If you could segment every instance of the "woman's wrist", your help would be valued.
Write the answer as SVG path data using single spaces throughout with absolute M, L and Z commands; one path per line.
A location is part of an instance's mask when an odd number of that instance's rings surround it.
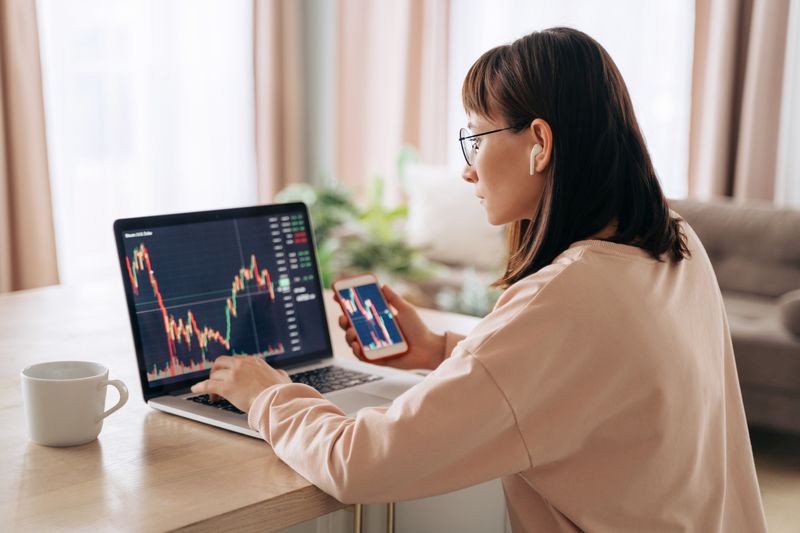
M 431 340 L 433 348 L 432 352 L 433 352 L 432 370 L 438 367 L 444 360 L 449 355 L 445 353 L 446 347 L 446 336 L 444 335 L 436 334 L 431 332 Z

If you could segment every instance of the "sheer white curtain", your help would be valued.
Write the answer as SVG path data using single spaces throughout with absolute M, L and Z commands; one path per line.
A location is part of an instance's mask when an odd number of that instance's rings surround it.
M 584 31 L 603 45 L 617 64 L 631 94 L 635 110 L 667 197 L 684 197 L 687 192 L 687 160 L 694 18 L 694 0 L 678 0 L 667 2 L 642 2 L 638 0 L 565 0 L 557 2 L 546 0 L 497 0 L 490 2 L 478 0 L 451 0 L 451 12 L 448 129 L 452 141 L 448 146 L 448 163 L 454 166 L 464 163 L 456 138 L 456 131 L 466 122 L 460 96 L 461 84 L 471 64 L 485 51 L 494 46 L 510 42 L 532 31 L 555 26 L 568 26 Z
M 800 2 L 790 2 L 788 28 L 787 35 L 783 91 L 781 109 L 781 126 L 779 140 L 778 163 L 775 192 L 775 202 L 780 205 L 800 208 L 800 141 Z
M 44 92 L 56 233 L 62 282 L 76 282 L 117 275 L 111 225 L 114 218 L 252 204 L 256 202 L 253 77 L 252 0 L 38 0 Z

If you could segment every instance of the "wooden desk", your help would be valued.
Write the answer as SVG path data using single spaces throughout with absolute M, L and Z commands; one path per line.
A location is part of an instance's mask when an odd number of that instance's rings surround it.
M 341 509 L 346 506 L 321 491 L 286 466 L 264 442 L 150 409 L 143 401 L 122 287 L 118 280 L 77 287 L 60 286 L 0 295 L 0 478 L 0 530 L 52 531 L 57 530 L 106 530 L 157 531 L 180 529 L 199 531 L 247 530 L 274 531 Z M 106 419 L 99 440 L 76 448 L 48 448 L 28 442 L 22 405 L 19 372 L 27 365 L 44 361 L 69 359 L 101 362 L 110 368 L 110 377 L 124 380 L 131 393 L 127 405 Z M 433 330 L 469 331 L 477 319 L 423 309 L 423 316 Z M 340 310 L 327 293 L 326 302 L 336 357 L 352 357 L 335 322 Z M 115 391 L 109 389 L 107 405 L 117 402 Z

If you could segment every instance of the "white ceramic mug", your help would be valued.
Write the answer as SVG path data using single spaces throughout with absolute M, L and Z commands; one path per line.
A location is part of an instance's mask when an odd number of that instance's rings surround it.
M 35 443 L 50 446 L 69 446 L 87 443 L 96 439 L 102 429 L 103 419 L 122 407 L 128 400 L 128 389 L 121 380 L 108 380 L 108 368 L 99 363 L 76 361 L 58 361 L 37 364 L 26 367 L 21 373 L 23 400 L 30 438 Z M 120 397 L 116 405 L 104 413 L 106 393 L 109 384 L 118 390 Z

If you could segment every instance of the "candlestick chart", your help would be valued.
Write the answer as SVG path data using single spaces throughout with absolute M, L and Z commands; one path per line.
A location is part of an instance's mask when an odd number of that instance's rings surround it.
M 268 359 L 304 351 L 304 341 L 299 331 L 304 319 L 320 320 L 306 315 L 312 310 L 296 308 L 297 304 L 310 298 L 306 285 L 313 280 L 307 258 L 309 247 L 304 229 L 296 221 L 288 217 L 283 225 L 279 219 L 269 220 L 211 222 L 189 226 L 165 227 L 126 235 L 123 273 L 133 295 L 148 381 L 177 380 L 186 375 L 210 370 L 219 355 L 250 354 Z M 312 345 L 321 340 L 310 338 Z
M 374 284 L 366 285 L 339 290 L 339 295 L 348 314 L 365 349 L 378 349 L 403 341 L 391 311 L 387 307 L 379 288 Z

